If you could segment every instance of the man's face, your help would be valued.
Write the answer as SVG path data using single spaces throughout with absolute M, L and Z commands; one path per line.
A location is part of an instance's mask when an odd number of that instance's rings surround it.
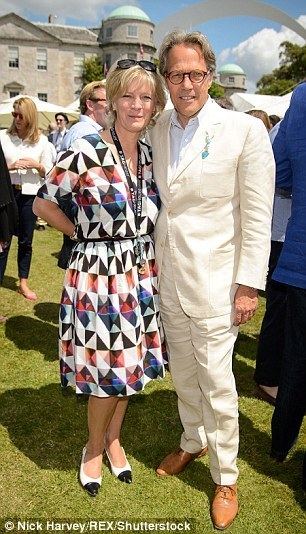
M 64 117 L 61 115 L 57 115 L 56 122 L 59 131 L 60 131 L 64 130 L 67 125 L 67 124 Z
M 88 115 L 96 121 L 101 127 L 106 128 L 106 113 L 107 109 L 106 96 L 106 92 L 104 88 L 98 88 L 94 91 L 94 95 L 90 98 L 92 99 L 87 100 L 87 107 L 89 111 Z
M 210 87 L 213 76 L 209 73 L 201 82 L 193 82 L 185 75 L 183 81 L 177 85 L 172 84 L 168 78 L 166 78 L 167 84 L 172 102 L 177 112 L 179 121 L 184 128 L 186 126 L 190 118 L 197 114 L 204 105 L 208 97 L 208 91 Z M 200 48 L 198 45 L 185 45 L 176 45 L 169 51 L 167 59 L 167 74 L 172 73 L 188 73 L 192 71 L 200 71 L 209 72 Z

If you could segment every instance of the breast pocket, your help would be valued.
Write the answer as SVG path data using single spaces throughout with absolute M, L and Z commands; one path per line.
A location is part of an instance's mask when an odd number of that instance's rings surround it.
M 214 198 L 232 196 L 234 195 L 236 180 L 237 158 L 224 159 L 221 155 L 219 160 L 203 160 L 201 177 L 200 182 L 200 196 L 203 198 Z

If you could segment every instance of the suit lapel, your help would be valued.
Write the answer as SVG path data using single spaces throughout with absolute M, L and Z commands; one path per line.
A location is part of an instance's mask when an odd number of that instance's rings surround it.
M 170 144 L 169 140 L 170 136 L 171 114 L 168 114 L 164 121 L 160 124 L 157 131 L 158 139 L 158 156 L 160 164 L 158 166 L 159 177 L 155 178 L 163 183 L 169 183 L 169 179 L 171 178 L 170 151 Z M 157 155 L 154 155 L 153 162 L 157 159 Z

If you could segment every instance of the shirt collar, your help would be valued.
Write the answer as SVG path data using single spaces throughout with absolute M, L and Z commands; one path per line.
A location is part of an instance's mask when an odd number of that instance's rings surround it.
M 91 124 L 97 131 L 99 131 L 104 128 L 90 117 L 86 115 L 82 115 L 81 113 L 79 120 L 79 122 L 87 122 Z
M 212 101 L 210 96 L 208 94 L 208 99 L 204 105 L 200 110 L 194 117 L 190 118 L 186 126 L 186 127 L 194 125 L 196 127 L 198 127 L 200 123 L 203 119 L 207 113 Z M 181 125 L 178 119 L 177 111 L 175 109 L 172 111 L 171 120 L 171 126 L 174 126 L 184 130 L 184 129 Z

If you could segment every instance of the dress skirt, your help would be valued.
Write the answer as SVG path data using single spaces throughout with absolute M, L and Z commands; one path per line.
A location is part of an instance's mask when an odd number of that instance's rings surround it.
M 138 392 L 151 380 L 164 377 L 164 351 L 160 333 L 161 329 L 157 289 L 157 277 L 152 236 L 144 236 L 146 265 L 144 274 L 139 273 L 134 254 L 134 239 L 125 239 L 118 241 L 78 243 L 74 248 L 69 266 L 66 273 L 60 308 L 60 339 L 59 344 L 61 379 L 62 386 L 74 385 L 78 394 L 91 394 L 99 397 L 118 396 L 128 396 Z

